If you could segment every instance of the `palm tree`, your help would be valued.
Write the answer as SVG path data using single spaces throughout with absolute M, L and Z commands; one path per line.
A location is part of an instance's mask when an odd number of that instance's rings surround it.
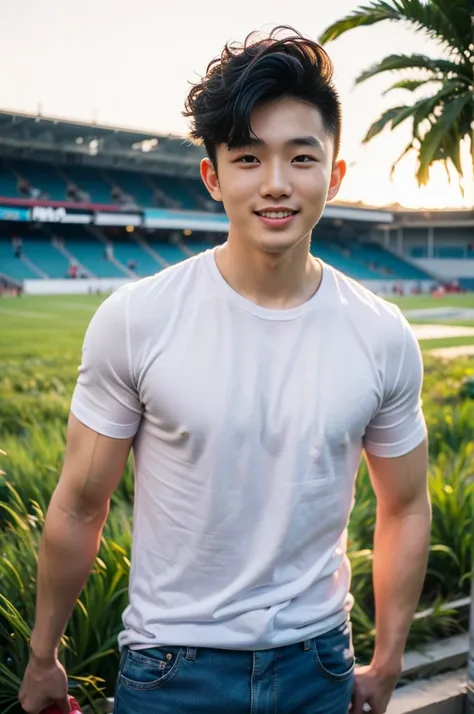
M 374 0 L 368 5 L 362 6 L 330 26 L 321 35 L 320 42 L 324 44 L 355 28 L 390 21 L 406 24 L 436 40 L 441 46 L 443 58 L 435 58 L 422 54 L 394 54 L 386 57 L 359 75 L 355 82 L 359 84 L 377 75 L 396 70 L 413 70 L 408 76 L 398 80 L 386 91 L 405 90 L 424 94 L 408 105 L 399 105 L 386 110 L 370 127 L 364 139 L 367 143 L 388 125 L 393 129 L 410 118 L 413 123 L 411 140 L 392 168 L 392 173 L 400 159 L 412 150 L 416 151 L 418 160 L 416 176 L 419 186 L 428 183 L 430 165 L 442 161 L 447 171 L 450 161 L 455 168 L 460 179 L 463 174 L 461 162 L 461 141 L 466 138 L 470 140 L 472 167 L 474 173 L 474 13 L 471 0 Z

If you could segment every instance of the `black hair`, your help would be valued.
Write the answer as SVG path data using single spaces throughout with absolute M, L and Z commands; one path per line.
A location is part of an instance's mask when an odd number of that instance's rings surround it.
M 339 150 L 342 118 L 340 100 L 333 83 L 333 66 L 330 58 L 322 46 L 288 26 L 276 26 L 266 39 L 255 39 L 255 31 L 249 34 L 242 45 L 227 43 L 219 57 L 210 62 L 202 81 L 192 86 L 185 103 L 184 116 L 192 119 L 191 137 L 205 146 L 208 155 L 216 169 L 216 147 L 222 143 L 230 148 L 247 145 L 252 133 L 250 125 L 251 113 L 258 104 L 284 97 L 291 97 L 305 101 L 317 107 L 321 113 L 325 129 L 334 136 L 335 158 Z M 280 30 L 289 30 L 292 34 L 279 40 L 276 36 Z

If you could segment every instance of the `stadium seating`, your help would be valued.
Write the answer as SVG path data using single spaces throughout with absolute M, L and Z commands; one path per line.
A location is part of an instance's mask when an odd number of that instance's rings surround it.
M 114 255 L 116 259 L 124 265 L 128 267 L 129 261 L 133 260 L 136 266 L 134 271 L 139 277 L 151 275 L 159 271 L 162 267 L 156 260 L 139 245 L 131 241 L 114 241 Z
M 409 253 L 410 257 L 415 258 L 424 258 L 428 257 L 428 250 L 427 246 L 415 246 L 410 249 Z
M 0 165 L 0 196 L 9 197 L 25 197 L 25 193 L 21 194 L 18 187 L 18 179 L 22 178 L 35 192 L 35 197 L 59 201 L 71 200 L 67 195 L 68 184 L 73 184 L 81 192 L 86 194 L 83 198 L 99 204 L 127 203 L 126 196 L 130 197 L 135 204 L 141 207 L 153 207 L 157 206 L 173 209 L 215 211 L 223 211 L 222 205 L 212 201 L 201 180 L 165 176 L 149 175 L 131 171 L 93 168 L 85 166 L 57 166 L 41 162 L 21 160 L 11 160 L 8 165 Z M 113 188 L 118 188 L 122 192 L 113 197 Z
M 119 188 L 126 194 L 132 197 L 137 204 L 141 206 L 150 207 L 155 205 L 154 194 L 153 190 L 145 181 L 142 174 L 124 171 L 113 171 L 107 170 L 106 175 L 111 181 L 115 185 Z
M 424 271 L 386 250 L 379 243 L 359 243 L 356 239 L 343 242 L 339 239 L 323 236 L 316 233 L 311 246 L 311 252 L 344 273 L 357 280 L 386 279 L 421 280 L 431 278 Z
M 0 165 L 0 196 L 7 197 L 19 197 L 18 186 L 18 180 L 14 172 L 5 166 Z
M 81 237 L 79 238 L 68 238 L 65 243 L 67 250 L 85 267 L 89 270 L 97 277 L 124 277 L 124 273 L 115 265 L 105 259 L 105 249 L 103 244 L 88 238 Z
M 179 247 L 171 244 L 163 243 L 150 243 L 150 244 L 154 251 L 170 265 L 173 265 L 178 263 L 187 257 Z
M 382 278 L 389 278 L 409 280 L 422 280 L 430 277 L 423 271 L 417 267 L 413 266 L 402 258 L 386 250 L 379 243 L 359 243 L 355 242 L 350 244 L 351 255 L 360 260 L 369 266 L 373 266 L 374 272 L 378 273 L 377 277 Z
M 154 176 L 152 177 L 148 177 L 150 183 L 170 198 L 175 205 L 174 208 L 178 208 L 190 210 L 196 208 L 196 205 L 192 195 L 187 188 L 185 183 L 178 178 L 165 176 Z
M 69 265 L 69 261 L 47 238 L 39 239 L 34 239 L 27 239 L 23 240 L 23 254 L 27 256 L 41 271 L 51 278 L 66 278 Z
M 83 166 L 67 166 L 64 170 L 65 175 L 81 190 L 89 194 L 90 200 L 92 202 L 103 204 L 110 204 L 114 203 L 112 196 L 112 188 L 102 176 L 98 170 Z
M 464 247 L 462 246 L 436 246 L 435 244 L 433 251 L 433 258 L 456 259 L 470 259 L 474 258 L 474 251 L 469 250 L 469 246 Z M 428 246 L 415 246 L 410 249 L 409 253 L 412 258 L 428 258 Z
M 466 252 L 464 248 L 460 246 L 435 246 L 434 253 L 436 257 L 441 258 L 445 258 L 458 259 L 466 257 Z
M 38 274 L 27 265 L 19 258 L 14 257 L 11 241 L 1 239 L 0 242 L 0 273 L 4 274 L 11 278 L 11 279 L 20 281 L 30 279 L 35 279 L 39 278 Z
M 16 161 L 13 166 L 20 176 L 26 180 L 32 188 L 40 190 L 43 198 L 51 200 L 60 201 L 66 200 L 66 184 L 60 176 L 52 164 L 46 164 L 29 161 Z
M 328 240 L 318 235 L 318 237 L 312 241 L 311 248 L 311 253 L 322 260 L 328 263 L 337 269 L 355 279 L 362 280 L 368 280 L 381 277 L 378 273 L 368 268 L 362 261 L 360 262 L 347 255 L 347 250 L 345 251 L 338 246 L 334 241 Z
M 313 239 L 311 250 L 313 254 L 356 280 L 392 279 L 415 280 L 430 278 L 427 274 L 384 249 L 380 244 L 360 244 L 355 241 L 343 243 L 331 237 L 318 235 L 317 239 Z M 75 259 L 96 277 L 123 277 L 128 273 L 114 263 L 105 259 L 105 245 L 90 235 L 77 233 L 77 228 L 62 226 L 65 247 Z M 43 273 L 52 278 L 63 278 L 67 275 L 69 260 L 46 238 L 28 237 L 23 240 L 23 255 L 33 262 Z M 121 238 L 112 240 L 114 258 L 127 269 L 131 260 L 135 265 L 134 272 L 140 277 L 158 273 L 163 266 L 138 243 L 131 238 Z M 197 254 L 210 248 L 210 243 L 192 239 L 186 245 L 187 250 L 171 243 L 151 239 L 148 245 L 169 265 L 174 265 L 185 259 L 191 254 Z M 38 274 L 22 261 L 14 258 L 11 241 L 1 240 L 0 271 L 16 279 L 28 279 L 41 278 Z

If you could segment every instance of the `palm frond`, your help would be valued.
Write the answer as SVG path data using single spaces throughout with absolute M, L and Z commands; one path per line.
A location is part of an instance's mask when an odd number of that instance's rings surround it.
M 398 115 L 407 108 L 403 106 L 397 106 L 389 109 L 384 112 L 379 119 L 372 124 L 363 140 L 363 143 L 366 143 L 370 140 L 376 136 L 384 129 L 386 125 L 393 121 Z
M 380 74 L 388 71 L 412 69 L 417 69 L 424 70 L 430 74 L 426 78 L 439 80 L 448 79 L 454 76 L 462 82 L 468 84 L 471 80 L 470 74 L 464 65 L 448 60 L 440 58 L 434 59 L 426 55 L 421 54 L 403 55 L 395 54 L 397 55 L 390 55 L 363 71 L 356 79 L 356 84 L 360 84 L 368 79 Z
M 329 26 L 319 37 L 319 41 L 323 44 L 336 39 L 348 31 L 358 27 L 369 26 L 384 21 L 393 21 L 411 24 L 432 38 L 449 46 L 452 53 L 460 55 L 469 48 L 472 41 L 469 34 L 470 20 L 467 1 L 463 0 L 453 0 L 448 10 L 445 2 L 441 0 L 428 2 L 421 0 L 375 0 L 368 5 L 361 6 L 353 12 Z
M 441 102 L 444 96 L 445 88 L 443 87 L 434 97 L 424 98 L 409 106 L 398 106 L 386 110 L 378 120 L 372 124 L 362 142 L 367 143 L 382 131 L 387 124 L 391 123 L 392 130 L 404 121 L 412 117 L 414 120 L 414 129 L 413 127 L 414 138 L 418 138 L 419 134 L 418 129 L 419 125 L 428 117 Z
M 433 161 L 438 160 L 440 148 L 446 134 L 452 131 L 453 126 L 460 120 L 463 111 L 468 104 L 472 102 L 472 97 L 470 93 L 466 93 L 445 104 L 441 114 L 432 125 L 428 132 L 425 134 L 421 142 L 419 154 L 419 164 L 416 176 L 420 184 L 423 185 L 427 183 L 429 176 L 429 167 Z M 448 156 L 444 155 L 442 160 L 449 158 Z
M 332 41 L 336 39 L 348 31 L 357 28 L 355 27 L 369 26 L 385 20 L 400 20 L 399 13 L 387 3 L 383 2 L 373 2 L 367 6 L 361 6 L 350 14 L 332 24 L 320 35 L 319 40 L 322 44 Z
M 468 50 L 472 42 L 470 10 L 469 3 L 465 0 L 431 0 L 431 6 L 435 8 L 440 17 L 443 17 L 446 25 L 449 25 L 452 35 L 460 40 L 458 47 L 459 49 Z
M 420 129 L 420 125 L 437 111 L 441 112 L 445 105 L 460 96 L 467 96 L 462 91 L 462 86 L 456 81 L 444 83 L 438 92 L 433 96 L 421 99 L 409 106 L 398 106 L 386 110 L 378 120 L 372 124 L 363 140 L 364 144 L 372 139 L 384 129 L 387 124 L 391 123 L 392 130 L 409 118 L 413 118 L 413 139 L 421 139 Z
M 412 92 L 416 91 L 420 87 L 425 85 L 429 82 L 436 81 L 441 81 L 437 79 L 422 79 L 418 80 L 410 79 L 403 79 L 394 83 L 393 85 L 383 92 L 384 97 L 390 92 L 396 90 L 406 90 Z
M 405 156 L 413 150 L 416 150 L 415 142 L 416 140 L 414 137 L 407 145 L 391 167 L 390 176 L 392 180 L 396 169 L 398 165 Z

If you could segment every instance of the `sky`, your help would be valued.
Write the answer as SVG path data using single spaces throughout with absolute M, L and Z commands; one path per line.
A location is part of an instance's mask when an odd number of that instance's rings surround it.
M 37 113 L 38 109 L 45 115 L 186 136 L 188 124 L 181 114 L 189 85 L 205 73 L 208 62 L 219 55 L 226 41 L 241 41 L 252 30 L 267 32 L 275 25 L 288 24 L 314 39 L 331 23 L 363 4 L 349 0 L 294 2 L 287 0 L 123 0 L 80 0 L 74 3 L 61 0 L 0 0 L 0 66 L 2 70 L 0 109 Z M 410 94 L 398 91 L 384 97 L 383 92 L 396 78 L 378 77 L 355 87 L 355 79 L 360 72 L 390 53 L 426 52 L 438 57 L 441 51 L 434 43 L 407 27 L 382 23 L 372 27 L 354 30 L 326 46 L 335 66 L 335 82 L 341 96 L 343 111 L 343 136 L 341 157 L 347 161 L 348 171 L 338 199 L 380 206 L 395 203 L 412 208 L 439 208 L 474 205 L 474 181 L 466 184 L 463 199 L 456 179 L 448 182 L 444 168 L 440 164 L 432 170 L 429 185 L 419 189 L 414 178 L 415 157 L 410 155 L 400 164 L 392 182 L 389 168 L 410 140 L 410 126 L 402 126 L 392 133 L 388 130 L 367 145 L 362 144 L 362 139 L 371 123 L 387 108 L 410 100 Z

